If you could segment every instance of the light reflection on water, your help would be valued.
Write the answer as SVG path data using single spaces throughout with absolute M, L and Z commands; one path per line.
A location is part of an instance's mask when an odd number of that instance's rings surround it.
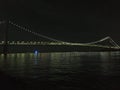
M 12 75 L 13 76 L 26 77 L 33 78 L 37 78 L 46 79 L 44 78 L 51 79 L 60 79 L 60 80 L 64 79 L 68 79 L 75 78 L 76 75 L 77 77 L 82 74 L 91 75 L 120 75 L 120 52 L 60 52 L 52 53 L 21 53 L 9 54 L 6 56 L 5 56 L 2 54 L 0 54 L 0 69 L 8 74 Z

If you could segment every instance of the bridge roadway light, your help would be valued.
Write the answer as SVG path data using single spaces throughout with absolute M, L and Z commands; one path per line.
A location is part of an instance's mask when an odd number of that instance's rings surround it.
M 20 44 L 20 41 L 17 41 L 17 44 Z
M 21 44 L 24 45 L 24 41 L 21 41 Z
M 4 44 L 4 41 L 2 41 L 2 44 Z
M 12 41 L 11 44 L 15 44 L 15 41 Z
M 31 45 L 34 45 L 34 43 L 35 42 L 31 41 Z
M 25 44 L 28 45 L 29 45 L 29 41 L 26 41 Z
M 41 45 L 43 45 L 43 42 L 41 40 Z
M 53 42 L 49 43 L 52 45 L 55 45 L 55 43 Z
M 41 42 L 37 42 L 39 46 L 40 43 Z
M 34 41 L 34 45 L 36 45 L 36 41 Z
M 29 45 L 30 44 L 28 40 L 26 43 L 26 45 Z
M 25 45 L 28 45 L 28 42 L 26 40 Z

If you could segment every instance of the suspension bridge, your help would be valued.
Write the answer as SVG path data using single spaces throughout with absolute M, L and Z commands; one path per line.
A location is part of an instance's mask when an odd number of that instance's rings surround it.
M 44 49 L 49 47 L 52 48 L 51 51 L 53 48 L 52 49 L 53 45 L 55 50 L 56 48 L 57 50 L 61 49 L 60 46 L 62 46 L 65 51 L 65 47 L 66 48 L 77 51 L 82 50 L 83 52 L 85 47 L 87 50 L 88 51 L 93 49 L 93 51 L 96 50 L 120 50 L 120 46 L 115 42 L 114 41 L 110 36 L 108 36 L 99 40 L 93 42 L 85 43 L 78 43 L 68 42 L 64 41 L 49 37 L 45 35 L 43 35 L 39 33 L 33 31 L 27 28 L 17 24 L 11 21 L 8 21 L 8 24 L 16 28 L 19 28 L 14 30 L 17 30 L 29 33 L 33 35 L 38 37 L 39 38 L 43 38 L 49 40 L 47 41 L 29 41 L 31 40 L 27 41 L 20 41 L 22 40 L 16 41 L 11 41 L 6 38 L 7 36 L 8 35 L 4 35 L 5 37 L 5 39 L 1 41 L 0 40 L 0 44 L 1 48 L 2 46 L 6 48 L 10 47 L 13 48 L 17 46 L 17 48 L 22 47 L 20 46 L 25 46 L 23 47 L 27 46 L 27 48 L 30 47 L 34 47 L 34 49 L 39 49 L 44 48 Z M 0 24 L 1 26 L 1 24 L 5 24 L 6 23 L 5 21 L 1 21 Z M 5 34 L 7 34 L 6 31 Z M 74 48 L 76 49 L 73 49 Z

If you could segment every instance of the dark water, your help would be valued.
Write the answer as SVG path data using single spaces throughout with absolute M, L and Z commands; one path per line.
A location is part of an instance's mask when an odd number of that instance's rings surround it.
M 58 90 L 56 89 L 63 90 L 73 90 L 88 89 L 107 90 L 105 89 L 113 90 L 119 88 L 120 72 L 120 52 L 56 52 L 52 53 L 21 53 L 9 54 L 6 56 L 2 54 L 0 54 L 0 70 L 6 74 L 7 75 L 16 80 L 15 83 L 21 82 L 19 86 L 20 88 L 24 88 L 30 90 L 37 90 L 35 89 L 45 90 L 46 88 L 49 90 Z M 21 86 L 22 83 L 25 83 L 25 86 Z M 47 86 L 42 86 L 45 85 Z

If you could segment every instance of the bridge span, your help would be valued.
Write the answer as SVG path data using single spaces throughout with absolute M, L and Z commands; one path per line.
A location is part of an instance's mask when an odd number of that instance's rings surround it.
M 22 49 L 26 50 L 27 51 L 31 51 L 29 50 L 30 48 L 32 52 L 34 50 L 39 49 L 41 51 L 45 51 L 43 50 L 49 51 L 53 51 L 51 50 L 56 51 L 54 50 L 59 51 L 66 51 L 64 50 L 69 51 L 105 51 L 116 50 L 120 50 L 120 46 L 109 36 L 106 37 L 96 41 L 87 43 L 78 43 L 68 42 L 60 40 L 55 39 L 41 34 L 33 31 L 25 27 L 24 27 L 12 22 L 13 21 L 10 21 L 7 23 L 16 28 L 20 28 L 19 29 L 21 31 L 25 31 L 24 32 L 30 33 L 38 37 L 39 38 L 44 38 L 48 40 L 49 41 L 37 41 L 39 40 L 35 41 L 36 40 L 32 41 L 31 40 L 25 41 L 20 41 L 22 40 L 16 41 L 11 41 L 7 39 L 8 40 L 4 40 L 0 41 L 0 45 L 1 51 L 5 51 L 3 49 L 7 48 L 8 51 L 13 50 L 13 52 L 16 47 L 16 51 L 21 48 Z M 4 24 L 6 22 L 1 22 L 0 24 Z M 17 30 L 19 30 L 17 29 L 15 29 Z M 5 36 L 7 36 L 6 34 Z

